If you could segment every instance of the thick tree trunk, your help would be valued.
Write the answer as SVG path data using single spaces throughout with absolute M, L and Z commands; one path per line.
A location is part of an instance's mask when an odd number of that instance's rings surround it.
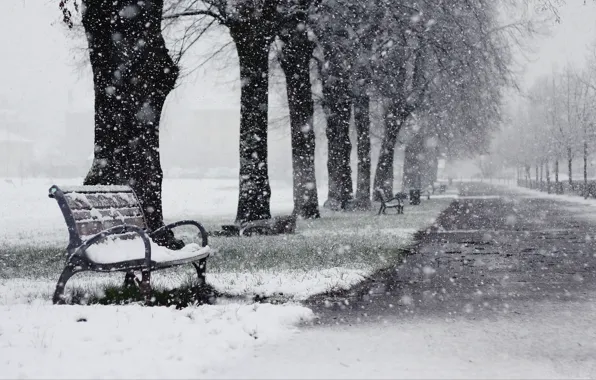
M 541 160 L 540 165 L 540 190 L 543 191 L 544 189 L 544 183 L 543 178 L 544 180 L 543 173 L 543 163 Z
M 334 210 L 345 209 L 351 199 L 353 188 L 350 165 L 352 145 L 349 136 L 352 102 L 348 80 L 340 76 L 333 75 L 329 73 L 323 81 L 323 100 L 324 108 L 327 119 L 327 126 L 326 133 L 328 141 L 328 198 L 324 206 Z
M 438 173 L 439 167 L 438 169 L 439 161 L 439 149 L 437 146 L 432 153 L 432 158 L 430 162 L 431 167 L 429 169 L 429 173 L 428 184 L 434 188 L 434 184 L 438 181 Z
M 236 222 L 254 221 L 271 218 L 270 207 L 271 190 L 268 174 L 268 120 L 269 52 L 272 36 L 260 30 L 258 26 L 241 24 L 230 26 L 231 35 L 236 45 L 239 59 L 241 86 L 241 110 L 239 151 L 240 155 L 239 188 L 239 195 Z
M 310 62 L 314 48 L 314 43 L 308 40 L 307 32 L 295 28 L 289 34 L 281 37 L 284 45 L 280 62 L 285 74 L 291 127 L 292 158 L 293 168 L 293 188 L 294 214 L 310 219 L 320 218 L 315 170 L 315 135 L 313 125 L 314 103 L 312 97 L 312 89 L 310 79 Z
M 550 162 L 546 161 L 545 166 L 546 175 L 546 179 L 547 193 L 550 194 L 552 190 L 551 187 L 551 181 L 550 172 L 549 163 Z
M 379 160 L 376 169 L 374 182 L 373 186 L 375 190 L 380 189 L 387 197 L 393 194 L 394 170 L 394 162 L 395 148 L 400 131 L 408 116 L 406 114 L 398 112 L 399 107 L 395 104 L 387 109 L 384 119 L 385 123 L 385 130 L 379 156 Z M 380 200 L 376 191 L 372 197 L 376 201 Z
M 357 208 L 361 210 L 368 210 L 372 207 L 370 190 L 371 182 L 371 152 L 370 129 L 370 97 L 363 91 L 354 97 L 354 117 L 357 136 L 358 169 L 357 178 L 357 186 L 355 199 Z
M 135 191 L 144 210 L 149 230 L 155 230 L 163 225 L 162 201 L 161 197 L 163 174 L 160 163 L 159 144 L 159 124 L 165 99 L 174 87 L 178 74 L 178 70 L 168 53 L 161 31 L 161 18 L 164 0 L 146 0 L 142 2 L 127 0 L 117 2 L 105 0 L 83 0 L 83 25 L 87 36 L 94 81 L 95 101 L 95 147 L 93 164 L 83 183 L 90 185 L 101 184 L 129 184 Z
M 423 185 L 424 174 L 426 171 L 427 162 L 426 151 L 424 144 L 424 137 L 422 133 L 420 133 L 413 138 L 407 145 L 405 151 L 403 171 L 403 189 L 422 189 Z
M 573 161 L 572 155 L 572 151 L 569 147 L 567 152 L 568 154 L 567 160 L 568 158 L 568 177 L 569 183 L 571 186 L 573 182 L 572 179 L 572 159 Z
M 587 199 L 589 194 L 588 193 L 588 189 L 587 170 L 588 152 L 588 148 L 587 141 L 584 140 L 583 149 L 583 166 L 584 186 L 584 198 Z
M 559 182 L 559 161 L 558 156 L 555 160 L 555 183 L 558 184 Z

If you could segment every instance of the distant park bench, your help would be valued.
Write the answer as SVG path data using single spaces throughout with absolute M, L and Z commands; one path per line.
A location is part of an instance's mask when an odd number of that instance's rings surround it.
M 402 197 L 398 196 L 388 199 L 382 189 L 376 189 L 375 192 L 376 192 L 381 203 L 380 209 L 379 210 L 378 215 L 385 214 L 387 209 L 396 209 L 397 214 L 403 214 L 404 207 L 403 204 Z
M 210 253 L 206 231 L 200 223 L 191 220 L 179 221 L 149 232 L 141 206 L 132 189 L 127 186 L 87 186 L 59 187 L 54 185 L 49 190 L 49 197 L 56 199 L 64 217 L 69 233 L 69 241 L 65 267 L 58 281 L 53 297 L 53 304 L 64 302 L 64 289 L 67 282 L 74 274 L 85 271 L 108 272 L 125 271 L 125 285 L 138 285 L 148 300 L 151 291 L 150 282 L 150 272 L 184 264 L 191 264 L 195 267 L 201 284 L 205 284 L 206 261 Z M 178 250 L 173 250 L 157 245 L 152 239 L 186 225 L 195 226 L 202 244 L 189 244 Z M 141 271 L 141 281 L 135 276 L 134 271 Z

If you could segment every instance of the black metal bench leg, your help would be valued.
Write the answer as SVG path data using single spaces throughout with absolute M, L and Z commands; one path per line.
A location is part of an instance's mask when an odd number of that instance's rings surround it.
M 198 282 L 199 286 L 205 285 L 206 283 L 206 267 L 207 259 L 201 259 L 198 263 L 194 262 L 192 263 L 195 268 L 197 272 L 198 278 Z
M 76 272 L 73 265 L 67 265 L 64 269 L 60 276 L 57 284 L 55 290 L 52 301 L 53 301 L 53 304 L 65 304 L 64 295 L 64 290 L 67 282 Z
M 212 304 L 213 298 L 211 297 L 215 297 L 212 291 L 207 285 L 206 280 L 206 268 L 207 258 L 201 260 L 197 263 L 192 263 L 195 268 L 197 272 L 198 278 L 198 285 L 196 288 L 196 300 L 198 305 Z
M 138 279 L 135 274 L 134 271 L 127 271 L 125 275 L 124 284 L 124 288 L 134 288 L 139 287 L 139 283 Z
M 151 295 L 150 274 L 150 270 L 148 269 L 144 269 L 140 272 L 142 273 L 141 278 L 141 280 L 140 289 L 146 303 L 150 303 L 151 301 Z

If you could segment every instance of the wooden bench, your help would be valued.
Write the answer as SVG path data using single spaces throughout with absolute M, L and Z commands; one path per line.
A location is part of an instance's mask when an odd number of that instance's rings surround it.
M 396 209 L 398 214 L 403 214 L 404 207 L 402 201 L 400 197 L 396 197 L 389 199 L 387 199 L 384 193 L 380 188 L 375 190 L 379 197 L 381 204 L 378 215 L 385 214 L 387 209 Z
M 86 271 L 106 272 L 125 271 L 125 285 L 138 285 L 147 301 L 151 294 L 150 280 L 151 271 L 190 263 L 195 267 L 201 285 L 205 283 L 206 261 L 210 253 L 206 231 L 200 223 L 190 220 L 179 221 L 149 232 L 139 201 L 131 188 L 127 186 L 85 186 L 59 187 L 54 185 L 49 190 L 49 197 L 56 199 L 64 217 L 69 233 L 69 243 L 66 250 L 66 264 L 57 284 L 53 297 L 53 304 L 64 303 L 64 291 L 66 283 L 74 274 Z M 186 245 L 181 250 L 172 250 L 156 244 L 152 239 L 167 233 L 172 233 L 175 228 L 181 226 L 194 226 L 197 230 L 200 242 Z M 135 276 L 134 271 L 141 271 L 141 281 Z

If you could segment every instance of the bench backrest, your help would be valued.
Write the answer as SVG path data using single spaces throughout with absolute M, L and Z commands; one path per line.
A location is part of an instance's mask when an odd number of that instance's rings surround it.
M 384 204 L 387 202 L 385 194 L 383 190 L 379 188 L 375 189 L 376 194 L 377 193 L 381 203 Z
M 406 201 L 408 198 L 408 194 L 404 192 L 399 192 L 395 194 L 395 199 L 401 202 Z
M 71 245 L 78 246 L 87 238 L 109 228 L 124 224 L 131 225 L 146 229 L 147 227 L 139 201 L 131 188 L 127 186 L 82 186 L 60 187 L 54 185 L 49 190 L 49 196 L 56 199 L 61 209 L 69 230 Z

